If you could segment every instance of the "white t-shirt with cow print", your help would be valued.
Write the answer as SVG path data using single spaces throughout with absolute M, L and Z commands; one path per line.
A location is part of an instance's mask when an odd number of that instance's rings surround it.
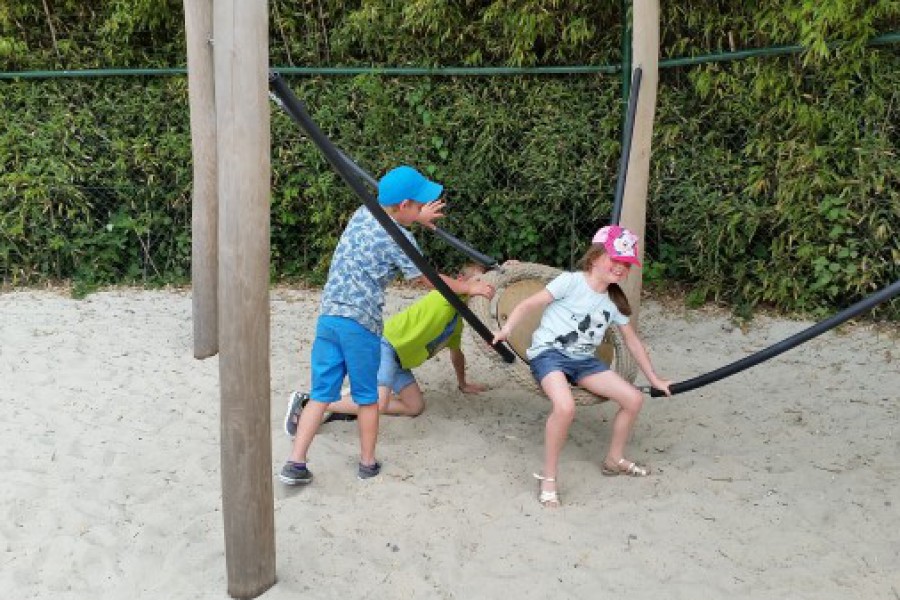
M 558 276 L 545 287 L 555 299 L 544 311 L 540 324 L 532 336 L 532 342 L 526 354 L 529 360 L 546 350 L 555 349 L 573 358 L 587 358 L 593 356 L 598 345 L 602 342 L 605 331 L 610 323 L 622 325 L 629 323 L 629 318 L 621 313 L 606 293 L 599 293 L 590 288 L 584 272 L 566 272 Z

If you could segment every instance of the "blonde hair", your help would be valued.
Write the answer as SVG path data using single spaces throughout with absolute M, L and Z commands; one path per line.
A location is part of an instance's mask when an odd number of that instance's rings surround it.
M 603 244 L 592 244 L 578 261 L 577 267 L 587 273 L 591 270 L 596 260 L 607 254 L 606 250 Z M 610 298 L 622 314 L 626 316 L 631 316 L 632 312 L 628 299 L 621 287 L 617 284 L 613 283 L 609 285 L 607 292 Z
M 459 275 L 467 279 L 486 273 L 487 271 L 486 267 L 478 263 L 472 262 L 466 262 L 459 270 Z

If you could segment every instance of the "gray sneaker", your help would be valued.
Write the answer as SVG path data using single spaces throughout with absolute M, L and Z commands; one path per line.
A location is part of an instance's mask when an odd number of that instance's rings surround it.
M 381 468 L 381 463 L 376 461 L 373 465 L 365 465 L 359 462 L 358 469 L 358 480 L 364 480 L 373 478 L 379 475 Z
M 308 394 L 295 391 L 290 395 L 288 402 L 284 423 L 284 431 L 288 436 L 293 437 L 296 435 L 300 414 L 310 400 L 310 396 Z
M 291 485 L 306 484 L 311 482 L 313 478 L 313 474 L 308 469 L 305 463 L 299 463 L 287 461 L 280 472 L 279 477 L 280 481 L 287 485 Z

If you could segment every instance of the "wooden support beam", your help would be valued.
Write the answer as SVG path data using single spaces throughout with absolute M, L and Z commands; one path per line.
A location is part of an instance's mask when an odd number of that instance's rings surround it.
M 659 0 L 633 0 L 632 9 L 633 21 L 632 66 L 642 68 L 642 79 L 634 126 L 631 151 L 623 199 L 621 224 L 634 232 L 641 238 L 640 248 L 643 255 L 645 238 L 646 208 L 650 168 L 651 146 L 658 82 L 659 30 Z M 642 284 L 642 271 L 634 268 L 623 288 L 633 309 L 632 321 L 636 326 L 639 313 Z
M 228 593 L 235 598 L 250 598 L 258 596 L 275 583 L 275 552 L 270 401 L 270 324 L 269 315 L 270 135 L 268 87 L 268 9 L 266 0 L 216 0 L 214 7 L 214 55 L 219 199 L 219 274 L 218 278 L 221 409 L 221 473 Z
M 213 35 L 213 0 L 184 0 L 193 173 L 192 216 L 192 259 L 191 263 L 194 358 L 201 359 L 213 356 L 218 352 L 217 305 L 218 250 L 217 245 L 218 210 L 216 162 L 216 121 L 213 52 L 211 42 Z

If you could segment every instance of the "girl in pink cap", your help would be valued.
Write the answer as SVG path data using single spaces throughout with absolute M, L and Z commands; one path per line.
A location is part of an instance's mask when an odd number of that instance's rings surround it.
M 581 271 L 562 273 L 541 290 L 523 301 L 512 311 L 502 329 L 495 334 L 494 343 L 506 340 L 525 314 L 543 309 L 542 321 L 535 331 L 527 355 L 532 373 L 553 404 L 545 429 L 545 455 L 543 472 L 534 476 L 541 481 L 539 499 L 543 506 L 556 507 L 560 504 L 556 483 L 559 458 L 574 416 L 575 403 L 570 384 L 576 384 L 593 393 L 610 399 L 618 404 L 609 448 L 601 466 L 601 473 L 608 476 L 623 475 L 642 477 L 649 474 L 649 468 L 624 457 L 625 447 L 643 403 L 643 395 L 638 389 L 613 371 L 595 354 L 610 323 L 618 326 L 625 344 L 651 385 L 668 393 L 671 382 L 658 376 L 643 345 L 629 319 L 631 310 L 625 295 L 619 284 L 627 278 L 632 265 L 639 266 L 637 236 L 621 226 L 611 225 L 600 228 L 579 264 Z

